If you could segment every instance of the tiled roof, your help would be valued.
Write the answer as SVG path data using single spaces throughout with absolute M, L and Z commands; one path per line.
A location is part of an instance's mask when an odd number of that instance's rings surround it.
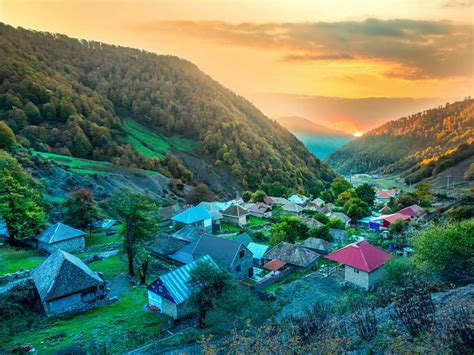
M 52 225 L 45 230 L 36 237 L 37 240 L 45 243 L 50 244 L 59 242 L 75 238 L 84 236 L 86 234 L 82 231 L 60 223 L 55 223 L 57 224 Z
M 372 245 L 365 241 L 360 241 L 346 246 L 326 256 L 326 258 L 367 272 L 371 272 L 375 270 L 385 263 L 392 255 L 385 251 Z
M 166 256 L 172 254 L 186 245 L 187 245 L 187 242 L 183 240 L 175 238 L 167 234 L 163 233 L 158 236 L 153 243 L 149 248 L 150 252 L 156 256 Z
M 421 210 L 421 208 L 420 206 L 415 204 L 398 211 L 398 213 L 406 215 L 412 217 L 417 217 Z
M 210 256 L 205 255 L 199 259 L 172 271 L 162 276 L 149 285 L 147 289 L 155 294 L 162 295 L 163 292 L 160 292 L 159 288 L 164 286 L 166 289 L 171 301 L 178 305 L 187 300 L 191 294 L 192 288 L 189 282 L 191 279 L 191 271 L 201 262 L 208 263 L 218 268 Z
M 92 271 L 82 260 L 64 251 L 59 250 L 52 254 L 41 264 L 32 271 L 31 275 L 41 299 L 45 301 L 75 293 L 93 286 L 104 283 L 97 273 Z
M 213 218 L 211 214 L 203 205 L 198 205 L 198 206 L 187 209 L 175 216 L 170 219 L 173 221 L 178 222 L 186 224 L 190 224 L 198 222 L 204 220 Z
M 319 238 L 309 237 L 311 238 L 306 239 L 301 245 L 307 248 L 318 250 L 326 251 L 330 248 L 331 244 L 327 241 Z
M 227 216 L 234 217 L 238 217 L 248 215 L 248 213 L 245 209 L 238 205 L 232 205 L 222 212 L 222 215 Z
M 376 192 L 376 198 L 390 198 L 394 196 L 398 193 L 398 190 L 396 189 L 390 189 L 388 190 L 381 190 Z
M 274 259 L 270 261 L 262 266 L 262 268 L 268 270 L 272 271 L 276 271 L 287 265 L 287 263 L 283 261 L 276 259 Z
M 287 212 L 291 212 L 298 213 L 302 212 L 304 210 L 303 207 L 302 207 L 295 203 L 288 203 L 283 206 L 283 210 Z
M 265 259 L 278 259 L 283 261 L 289 264 L 294 265 L 301 267 L 307 267 L 311 265 L 320 255 L 315 252 L 310 250 L 303 247 L 299 245 L 292 244 L 285 242 L 281 242 L 266 252 L 264 256 Z

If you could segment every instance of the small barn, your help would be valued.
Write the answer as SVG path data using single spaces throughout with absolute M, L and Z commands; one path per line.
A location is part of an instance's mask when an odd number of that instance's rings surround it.
M 85 234 L 83 231 L 73 228 L 62 223 L 57 223 L 50 226 L 36 237 L 38 248 L 46 251 L 49 253 L 53 253 L 57 250 L 62 250 L 68 252 L 79 252 L 85 250 L 85 240 L 84 238 Z
M 31 272 L 32 278 L 40 297 L 45 312 L 48 316 L 59 315 L 67 313 L 85 311 L 90 309 L 98 305 L 105 303 L 107 296 L 106 284 L 104 279 L 97 273 L 93 271 L 80 259 L 64 251 L 57 250 Z
M 210 256 L 206 255 L 190 263 L 172 271 L 158 278 L 147 287 L 148 293 L 148 301 L 150 308 L 158 310 L 174 319 L 179 319 L 193 312 L 187 302 L 192 291 L 192 287 L 189 283 L 192 270 L 201 262 L 208 263 L 218 268 Z

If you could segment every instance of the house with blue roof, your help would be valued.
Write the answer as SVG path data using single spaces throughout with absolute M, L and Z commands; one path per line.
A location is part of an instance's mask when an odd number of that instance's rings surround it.
M 201 228 L 211 232 L 212 228 L 212 215 L 206 207 L 202 205 L 199 205 L 194 207 L 187 209 L 171 218 L 173 225 L 180 223 L 185 225 L 189 225 Z
M 147 287 L 148 293 L 148 303 L 150 308 L 158 310 L 176 320 L 192 313 L 192 310 L 187 302 L 193 290 L 190 284 L 192 270 L 201 262 L 207 263 L 217 268 L 219 268 L 210 256 L 206 255 L 192 262 L 161 276 Z

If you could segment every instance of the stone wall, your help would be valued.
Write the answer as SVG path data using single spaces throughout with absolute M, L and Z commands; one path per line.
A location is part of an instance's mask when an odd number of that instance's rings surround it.
M 46 251 L 51 254 L 52 253 L 59 249 L 68 252 L 79 252 L 85 250 L 85 241 L 84 237 L 74 238 L 56 243 L 50 244 L 39 241 L 38 244 L 38 248 Z
M 345 268 L 345 280 L 358 286 L 366 290 L 370 289 L 369 288 L 369 274 L 366 272 L 346 265 Z

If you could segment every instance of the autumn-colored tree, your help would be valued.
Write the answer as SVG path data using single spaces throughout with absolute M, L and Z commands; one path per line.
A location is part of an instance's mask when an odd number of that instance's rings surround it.
M 0 149 L 4 149 L 7 150 L 15 146 L 16 144 L 16 138 L 14 133 L 10 128 L 4 121 L 0 121 Z
M 198 184 L 198 185 L 191 189 L 187 195 L 186 196 L 186 201 L 188 204 L 195 205 L 200 203 L 201 202 L 209 202 L 214 200 L 213 195 L 212 193 L 206 185 L 202 184 Z
M 91 222 L 97 220 L 100 216 L 100 211 L 97 205 L 92 192 L 85 188 L 79 188 L 69 194 L 68 198 L 63 202 L 63 206 L 65 209 L 65 215 L 64 222 L 78 228 L 85 228 L 89 226 Z

